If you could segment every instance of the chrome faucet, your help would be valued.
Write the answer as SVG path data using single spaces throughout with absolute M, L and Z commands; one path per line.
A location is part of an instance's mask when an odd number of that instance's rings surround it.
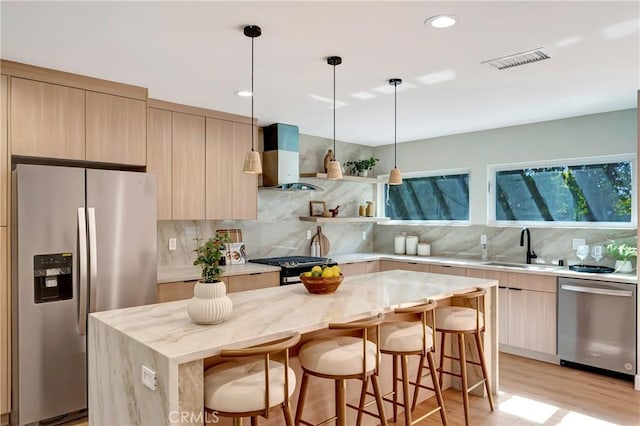
M 521 231 L 520 240 L 520 247 L 524 246 L 524 236 L 526 231 L 527 240 L 526 243 L 526 264 L 531 264 L 531 259 L 537 258 L 535 251 L 531 250 L 530 233 L 529 229 L 527 227 L 523 227 Z

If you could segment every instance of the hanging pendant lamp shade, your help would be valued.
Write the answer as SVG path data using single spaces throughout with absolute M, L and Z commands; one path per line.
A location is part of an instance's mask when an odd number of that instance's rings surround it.
M 253 25 L 244 26 L 244 35 L 251 38 L 251 126 L 252 150 L 246 154 L 243 166 L 243 172 L 249 174 L 262 174 L 262 167 L 260 155 L 255 149 L 255 130 L 253 126 L 254 118 L 254 94 L 255 96 L 254 87 L 254 38 L 261 36 L 261 27 Z
M 390 79 L 389 84 L 394 86 L 394 168 L 390 172 L 388 185 L 402 185 L 402 176 L 400 171 L 397 167 L 397 86 L 403 83 L 401 79 Z
M 327 171 L 327 179 L 332 180 L 338 180 L 343 178 L 342 168 L 340 163 L 337 159 L 336 152 L 336 144 L 335 131 L 336 127 L 335 122 L 335 102 L 336 98 L 335 69 L 336 66 L 342 63 L 341 57 L 336 56 L 332 56 L 327 58 L 327 63 L 333 67 L 333 160 L 328 162 Z

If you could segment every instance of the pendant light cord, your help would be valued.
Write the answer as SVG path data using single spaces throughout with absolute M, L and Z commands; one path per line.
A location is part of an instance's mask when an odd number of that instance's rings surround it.
M 394 84 L 394 168 L 397 168 L 397 84 Z
M 252 152 L 255 152 L 254 145 L 255 130 L 254 127 L 254 36 L 251 39 L 251 124 L 252 146 Z
M 337 158 L 336 151 L 336 136 L 335 138 L 336 130 L 336 118 L 335 120 L 336 114 L 336 81 L 335 74 L 336 66 L 334 63 L 333 68 L 333 146 L 334 150 L 333 157 L 335 162 Z

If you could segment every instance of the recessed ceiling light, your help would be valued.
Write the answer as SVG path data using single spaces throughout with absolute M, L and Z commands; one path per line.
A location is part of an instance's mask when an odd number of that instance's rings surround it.
M 446 28 L 454 26 L 456 22 L 456 15 L 446 14 L 444 15 L 436 15 L 429 18 L 423 23 L 426 25 L 428 24 L 435 28 Z
M 234 92 L 237 96 L 246 97 L 250 97 L 252 96 L 252 92 L 250 91 L 243 90 L 239 90 Z

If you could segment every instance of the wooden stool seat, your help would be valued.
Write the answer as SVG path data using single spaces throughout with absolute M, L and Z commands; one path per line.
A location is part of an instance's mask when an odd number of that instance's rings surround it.
M 397 422 L 398 405 L 405 409 L 404 417 L 406 426 L 417 424 L 434 413 L 439 412 L 444 425 L 448 425 L 444 403 L 439 382 L 436 378 L 436 366 L 433 358 L 435 321 L 433 312 L 437 305 L 433 300 L 426 303 L 406 308 L 398 308 L 393 311 L 397 314 L 420 314 L 420 321 L 409 322 L 405 321 L 387 322 L 381 325 L 380 352 L 393 356 L 393 391 L 383 396 L 384 400 L 393 403 L 393 421 Z M 414 419 L 411 412 L 415 410 L 419 388 L 424 388 L 434 391 L 437 401 L 437 407 L 419 418 Z M 408 355 L 420 355 L 418 375 L 415 382 L 410 382 L 408 376 Z M 421 383 L 425 361 L 429 362 L 427 367 L 432 379 L 433 387 L 426 386 Z M 403 403 L 398 402 L 398 382 L 402 382 Z M 410 407 L 409 385 L 414 385 L 413 401 Z M 398 364 L 400 360 L 401 378 L 398 377 Z M 427 315 L 430 311 L 431 317 L 430 326 Z
M 469 425 L 469 414 L 470 410 L 468 393 L 477 387 L 484 384 L 490 409 L 494 410 L 493 401 L 483 347 L 482 339 L 485 329 L 484 314 L 486 289 L 479 288 L 474 291 L 467 293 L 453 295 L 453 299 L 469 302 L 474 307 L 451 306 L 436 309 L 436 320 L 439 326 L 438 331 L 442 333 L 440 353 L 440 362 L 438 370 L 440 384 L 442 385 L 443 373 L 460 378 L 465 420 L 465 425 Z M 444 355 L 446 334 L 456 335 L 458 342 L 458 357 Z M 478 356 L 478 362 L 468 359 L 466 351 L 465 334 L 473 334 Z M 467 363 L 481 368 L 482 379 L 470 386 L 467 377 Z M 459 373 L 444 370 L 444 357 L 459 362 L 460 369 Z
M 205 411 L 224 417 L 232 417 L 235 425 L 242 425 L 242 417 L 251 417 L 251 426 L 257 425 L 257 416 L 268 418 L 270 409 L 277 407 L 282 408 L 287 426 L 294 426 L 289 400 L 295 390 L 296 384 L 295 371 L 289 367 L 289 349 L 300 341 L 300 334 L 296 332 L 293 336 L 282 341 L 262 346 L 243 349 L 221 350 L 219 357 L 230 360 L 211 367 L 204 372 L 204 401 Z M 271 357 L 279 353 L 283 353 L 283 362 L 273 361 Z
M 369 329 L 375 328 L 376 343 L 380 341 L 379 327 L 384 318 L 381 314 L 376 318 L 348 323 L 329 324 L 329 329 L 347 330 L 361 332 L 361 337 L 343 336 L 336 336 L 336 338 L 311 340 L 303 345 L 299 352 L 299 359 L 303 373 L 295 420 L 295 424 L 314 425 L 302 418 L 310 376 L 314 376 L 334 380 L 335 390 L 335 416 L 318 423 L 323 425 L 335 420 L 337 426 L 347 426 L 346 407 L 355 408 L 359 412 L 356 424 L 360 425 L 363 413 L 378 418 L 383 426 L 387 424 L 378 378 L 380 354 L 378 345 L 368 339 Z M 362 381 L 362 385 L 359 406 L 354 406 L 346 402 L 346 379 L 358 379 Z M 378 411 L 374 413 L 364 410 L 365 405 L 364 401 L 367 391 L 368 383 L 372 384 Z

